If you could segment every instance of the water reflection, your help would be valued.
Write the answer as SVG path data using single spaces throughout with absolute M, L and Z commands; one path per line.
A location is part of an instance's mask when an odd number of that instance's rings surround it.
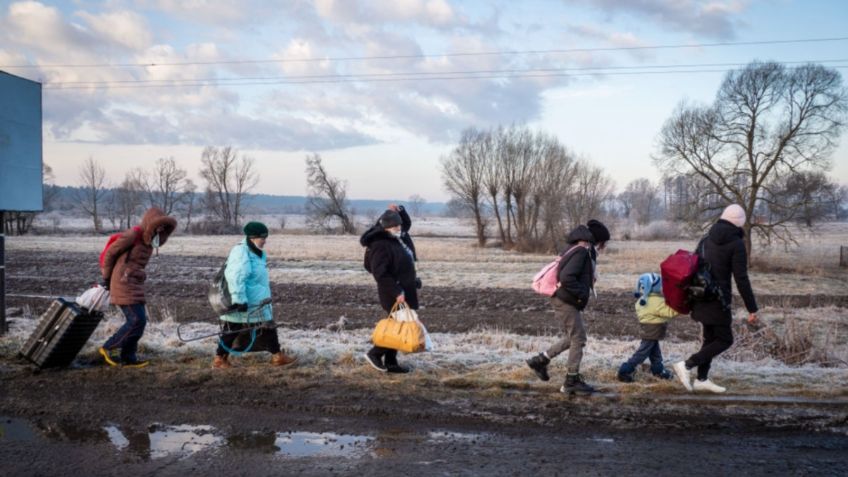
M 358 458 L 367 454 L 375 438 L 362 435 L 350 435 L 331 433 L 262 431 L 225 435 L 211 425 L 167 425 L 156 423 L 142 430 L 129 429 L 113 424 L 95 428 L 88 428 L 63 422 L 43 422 L 33 423 L 23 419 L 0 417 L 0 441 L 36 441 L 44 439 L 86 443 L 108 443 L 119 452 L 125 452 L 146 460 L 168 457 L 184 458 L 200 452 L 223 449 L 274 454 L 287 458 L 305 458 L 319 456 L 349 458 Z

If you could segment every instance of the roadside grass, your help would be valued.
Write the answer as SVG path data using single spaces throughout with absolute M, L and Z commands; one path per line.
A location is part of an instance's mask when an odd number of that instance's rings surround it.
M 436 347 L 434 352 L 400 356 L 401 361 L 412 366 L 415 372 L 408 376 L 391 376 L 376 374 L 360 357 L 370 346 L 370 329 L 361 329 L 332 332 L 324 330 L 296 330 L 279 328 L 282 347 L 300 358 L 297 367 L 279 371 L 281 376 L 319 383 L 329 375 L 343 380 L 351 379 L 379 387 L 387 383 L 401 382 L 426 389 L 462 390 L 494 396 L 506 392 L 556 393 L 565 375 L 565 355 L 555 359 L 550 367 L 552 380 L 546 383 L 539 381 L 523 361 L 547 347 L 557 337 L 520 335 L 497 330 L 481 330 L 470 333 L 434 333 L 432 337 Z M 829 346 L 827 356 L 840 358 L 824 366 L 811 359 L 804 362 L 782 362 L 780 353 L 765 352 L 770 348 L 759 344 L 748 346 L 742 339 L 727 353 L 714 362 L 711 377 L 735 395 L 819 397 L 848 397 L 848 363 L 841 360 L 848 357 L 848 347 L 843 336 L 840 340 L 815 338 L 808 340 L 813 350 L 823 342 Z M 686 393 L 676 380 L 666 381 L 653 377 L 644 366 L 636 372 L 636 383 L 626 384 L 616 381 L 617 367 L 632 354 L 638 344 L 637 340 L 593 339 L 590 335 L 581 371 L 589 382 L 607 391 L 625 395 L 643 396 Z M 210 367 L 216 344 L 215 337 L 184 344 L 176 336 L 176 323 L 167 319 L 149 323 L 139 352 L 153 359 L 155 364 L 171 369 L 187 383 L 202 382 L 209 373 L 215 372 Z M 35 327 L 37 319 L 19 317 L 12 320 L 10 333 L 0 339 L 0 370 L 15 365 L 13 360 L 23 343 Z M 98 366 L 102 363 L 95 349 L 123 323 L 123 318 L 112 312 L 99 327 L 78 358 L 78 366 Z M 250 353 L 233 359 L 239 373 L 267 372 L 269 357 L 267 353 Z M 666 365 L 684 358 L 699 348 L 699 342 L 662 342 Z M 763 318 L 776 337 L 785 336 L 786 330 L 800 325 L 787 325 L 781 310 L 764 310 Z M 216 332 L 218 327 L 208 323 L 192 323 L 183 327 L 184 334 L 194 336 Z M 847 311 L 835 308 L 827 312 L 832 322 L 845 320 Z M 785 314 L 801 324 L 809 322 L 811 313 L 793 314 L 788 310 Z M 825 335 L 832 335 L 831 328 L 824 326 Z

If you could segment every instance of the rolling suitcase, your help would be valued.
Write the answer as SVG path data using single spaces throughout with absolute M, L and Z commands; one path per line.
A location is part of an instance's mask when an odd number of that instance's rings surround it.
M 50 306 L 42 316 L 38 325 L 21 350 L 20 354 L 40 368 L 68 366 L 74 359 L 93 333 L 103 316 L 99 311 L 90 313 L 73 302 L 58 298 Z

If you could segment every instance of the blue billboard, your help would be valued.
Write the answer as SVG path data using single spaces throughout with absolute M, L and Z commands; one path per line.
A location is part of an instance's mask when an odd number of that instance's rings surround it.
M 42 184 L 42 107 L 41 84 L 0 71 L 0 211 L 41 211 L 43 207 Z

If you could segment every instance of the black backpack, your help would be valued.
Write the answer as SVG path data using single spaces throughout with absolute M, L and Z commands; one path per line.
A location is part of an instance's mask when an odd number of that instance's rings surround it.
M 710 263 L 705 260 L 705 243 L 709 237 L 704 237 L 699 243 L 696 252 L 698 256 L 698 265 L 697 270 L 687 288 L 687 295 L 690 302 L 698 302 L 719 301 L 725 310 L 729 310 L 730 306 L 722 290 L 715 281 L 712 275 Z
M 227 262 L 225 261 L 211 281 L 208 290 L 208 299 L 214 311 L 219 314 L 225 314 L 231 310 L 232 300 L 225 274 Z

